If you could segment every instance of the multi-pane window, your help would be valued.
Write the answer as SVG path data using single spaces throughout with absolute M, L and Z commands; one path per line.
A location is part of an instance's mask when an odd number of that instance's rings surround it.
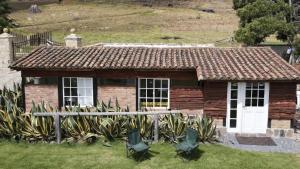
M 245 106 L 248 107 L 260 107 L 264 106 L 264 98 L 265 88 L 265 84 L 261 82 L 257 83 L 246 83 L 246 93 Z
M 76 105 L 85 106 L 92 106 L 93 104 L 93 79 L 91 78 L 86 78 L 68 77 L 64 77 L 63 80 L 63 100 L 64 106 L 78 106 Z
M 238 83 L 231 83 L 230 98 L 230 113 L 229 122 L 230 128 L 236 128 L 237 124 L 237 110 L 238 94 Z
M 139 80 L 139 108 L 161 108 L 163 107 L 168 108 L 169 106 L 169 79 L 149 78 L 142 78 L 140 79 Z

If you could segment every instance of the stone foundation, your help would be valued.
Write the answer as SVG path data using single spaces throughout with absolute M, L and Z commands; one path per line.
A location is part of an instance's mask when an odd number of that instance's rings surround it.
M 291 127 L 291 120 L 280 120 L 272 119 L 271 122 L 271 128 L 274 129 L 290 129 Z
M 266 134 L 266 136 L 271 137 L 281 137 L 290 138 L 294 138 L 294 129 L 289 128 L 291 129 L 274 128 L 268 128 Z

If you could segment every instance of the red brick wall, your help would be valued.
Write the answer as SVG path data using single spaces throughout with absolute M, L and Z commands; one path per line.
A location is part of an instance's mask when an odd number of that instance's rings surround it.
M 227 107 L 227 82 L 204 82 L 204 113 L 209 116 L 213 117 L 222 118 L 226 117 Z
M 124 109 L 128 106 L 130 111 L 136 111 L 136 87 L 134 86 L 125 86 L 107 85 L 100 85 L 102 86 L 98 86 L 98 91 L 97 98 L 98 96 L 98 101 L 103 101 L 106 105 L 111 98 L 111 100 L 114 106 L 115 105 L 115 101 L 117 97 L 120 106 Z
M 57 85 L 36 85 L 29 84 L 25 85 L 25 101 L 26 111 L 28 112 L 31 110 L 32 106 L 32 101 L 33 101 L 37 104 L 42 102 L 43 101 L 47 104 L 49 104 L 54 107 L 58 107 L 58 101 L 59 103 L 58 96 L 58 89 Z
M 185 109 L 192 111 L 189 113 L 198 113 L 203 110 L 203 105 L 204 101 L 203 96 L 203 91 L 201 87 L 195 86 L 184 87 L 180 86 L 171 86 L 170 93 L 170 105 L 171 109 L 180 109 L 187 110 Z M 196 112 L 191 112 L 194 110 Z
M 288 120 L 289 119 L 293 119 L 294 116 L 296 112 L 296 83 L 291 83 L 293 82 L 287 83 L 288 82 L 283 83 L 277 82 L 271 82 L 270 85 L 269 106 L 269 118 L 274 119 L 284 119 Z

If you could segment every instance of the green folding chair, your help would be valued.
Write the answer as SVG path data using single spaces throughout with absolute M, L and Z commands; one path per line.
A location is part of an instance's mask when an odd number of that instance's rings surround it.
M 128 138 L 126 144 L 126 149 L 127 157 L 129 157 L 129 153 L 132 152 L 134 154 L 144 155 L 149 152 L 148 151 L 150 147 L 142 141 L 140 134 L 139 129 L 135 128 L 137 129 L 133 129 L 128 132 Z
M 198 139 L 198 135 L 197 131 L 191 128 L 187 128 L 186 131 L 186 135 L 184 135 L 179 143 L 175 145 L 176 151 L 178 156 L 179 153 L 180 154 L 190 155 L 199 145 Z

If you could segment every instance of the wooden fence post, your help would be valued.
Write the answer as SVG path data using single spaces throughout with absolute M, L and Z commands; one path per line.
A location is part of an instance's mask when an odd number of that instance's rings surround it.
M 154 141 L 157 142 L 158 142 L 159 136 L 159 117 L 157 113 L 155 116 L 154 114 Z
M 55 132 L 57 143 L 60 144 L 61 142 L 61 122 L 59 113 L 56 113 L 55 116 Z

